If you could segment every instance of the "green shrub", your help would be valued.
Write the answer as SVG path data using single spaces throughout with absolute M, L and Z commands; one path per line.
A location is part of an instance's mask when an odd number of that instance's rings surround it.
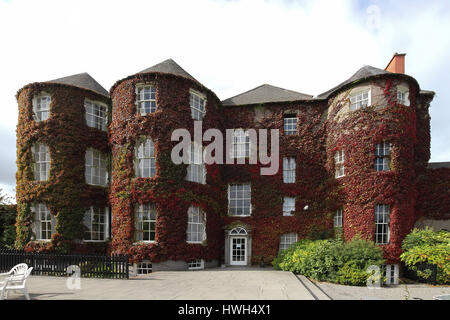
M 0 243 L 6 247 L 12 249 L 14 248 L 14 244 L 16 237 L 16 229 L 14 225 L 9 225 L 4 227 L 3 233 L 0 239 Z
M 402 243 L 402 250 L 406 251 L 414 247 L 426 245 L 432 246 L 442 244 L 450 245 L 450 232 L 443 230 L 436 232 L 431 228 L 427 227 L 422 230 L 416 228 L 412 230 L 412 232 L 406 236 Z
M 337 274 L 337 278 L 335 282 L 346 285 L 357 285 L 355 286 L 366 284 L 367 279 L 368 275 L 366 271 L 360 268 L 351 261 L 347 261 L 338 271 Z
M 419 263 L 427 263 L 437 265 L 437 282 L 440 284 L 446 284 L 450 283 L 450 232 L 446 231 L 442 231 L 434 232 L 431 228 L 427 228 L 424 230 L 414 229 L 411 233 L 407 235 L 402 243 L 402 248 L 404 251 L 400 257 L 407 267 L 412 270 L 417 271 L 416 264 Z M 430 272 L 423 272 L 418 275 L 424 278 L 428 278 L 431 274 Z
M 295 272 L 316 280 L 355 285 L 365 285 L 369 275 L 365 272 L 370 265 L 375 265 L 380 266 L 383 262 L 382 252 L 380 248 L 372 243 L 367 241 L 358 239 L 348 242 L 329 239 L 331 240 L 303 240 L 293 245 L 288 249 L 280 253 L 273 263 L 275 269 Z

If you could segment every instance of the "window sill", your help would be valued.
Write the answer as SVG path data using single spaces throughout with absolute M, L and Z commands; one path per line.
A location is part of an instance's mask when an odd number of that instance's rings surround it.
M 109 185 L 105 185 L 93 184 L 86 182 L 87 185 L 98 187 L 107 188 L 109 187 Z
M 154 112 L 149 112 L 145 114 L 141 114 L 140 112 L 136 112 L 136 115 L 141 117 L 145 117 L 150 115 L 154 115 L 154 114 L 162 112 L 160 111 L 162 110 L 157 110 L 159 109 L 155 110 Z
M 136 246 L 138 245 L 142 245 L 155 244 L 158 242 L 154 241 L 136 241 L 132 243 L 132 245 Z
M 88 243 L 103 243 L 109 241 L 107 240 L 83 240 L 83 242 Z
M 205 185 L 206 185 L 206 182 L 202 182 L 192 181 L 187 179 L 184 181 L 186 181 L 198 184 Z
M 250 217 L 251 215 L 252 214 L 246 215 L 236 215 L 228 214 L 229 217 Z

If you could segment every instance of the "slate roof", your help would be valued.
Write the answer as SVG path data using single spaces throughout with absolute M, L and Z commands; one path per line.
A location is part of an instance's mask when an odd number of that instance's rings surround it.
M 182 68 L 173 60 L 171 59 L 167 59 L 167 60 L 139 72 L 136 74 L 147 73 L 156 72 L 172 74 L 184 77 L 195 81 L 198 82 L 198 81 Z
M 108 91 L 101 86 L 98 82 L 87 73 L 81 73 L 57 79 L 53 80 L 47 81 L 47 83 L 56 83 L 70 85 L 81 88 L 90 90 L 104 96 L 109 97 Z
M 331 89 L 321 94 L 316 97 L 318 99 L 326 99 L 333 93 L 343 87 L 351 83 L 365 79 L 374 76 L 382 75 L 387 74 L 394 74 L 385 70 L 366 65 L 361 68 L 353 75 L 348 79 Z
M 427 164 L 429 169 L 446 168 L 450 168 L 450 162 L 431 162 Z
M 236 105 L 245 105 L 262 103 L 277 102 L 293 101 L 302 100 L 311 100 L 314 96 L 277 87 L 267 84 L 262 85 L 241 94 L 235 96 L 222 101 L 223 105 L 231 106 Z

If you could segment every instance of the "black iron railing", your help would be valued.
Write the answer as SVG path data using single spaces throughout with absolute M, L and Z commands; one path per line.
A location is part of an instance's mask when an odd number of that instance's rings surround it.
M 20 263 L 26 263 L 29 267 L 33 267 L 32 275 L 62 276 L 68 276 L 74 273 L 78 273 L 82 277 L 102 278 L 125 279 L 129 278 L 129 255 L 108 255 L 76 254 L 37 253 L 33 253 L 15 250 L 0 249 L 0 272 L 7 272 L 14 266 Z

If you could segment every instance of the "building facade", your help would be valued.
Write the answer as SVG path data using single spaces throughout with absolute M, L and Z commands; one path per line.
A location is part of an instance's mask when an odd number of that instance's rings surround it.
M 36 251 L 48 250 L 129 253 L 140 274 L 154 270 L 174 270 L 196 269 L 223 264 L 242 265 L 271 261 L 280 250 L 303 238 L 320 238 L 331 236 L 338 231 L 348 240 L 358 236 L 373 241 L 382 247 L 388 264 L 398 263 L 403 238 L 416 225 L 432 224 L 446 229 L 450 215 L 450 169 L 448 163 L 430 163 L 430 118 L 428 110 L 435 92 L 421 90 L 416 80 L 404 73 L 404 55 L 396 54 L 384 70 L 366 66 L 335 88 L 315 97 L 269 85 L 264 85 L 223 101 L 174 62 L 168 60 L 116 82 L 109 93 L 86 73 L 46 82 L 29 84 L 18 91 L 19 121 L 17 129 L 17 246 Z M 279 170 L 273 175 L 261 175 L 262 162 L 250 163 L 252 134 L 261 139 L 260 129 L 279 129 Z M 190 143 L 187 163 L 174 164 L 170 154 L 179 142 L 172 139 L 175 129 L 185 129 L 194 137 L 194 128 L 201 120 L 202 140 Z M 202 156 L 210 143 L 204 141 L 213 141 L 223 146 L 232 162 L 225 164 L 205 164 Z M 216 129 L 229 139 L 215 141 L 210 135 L 211 129 Z

